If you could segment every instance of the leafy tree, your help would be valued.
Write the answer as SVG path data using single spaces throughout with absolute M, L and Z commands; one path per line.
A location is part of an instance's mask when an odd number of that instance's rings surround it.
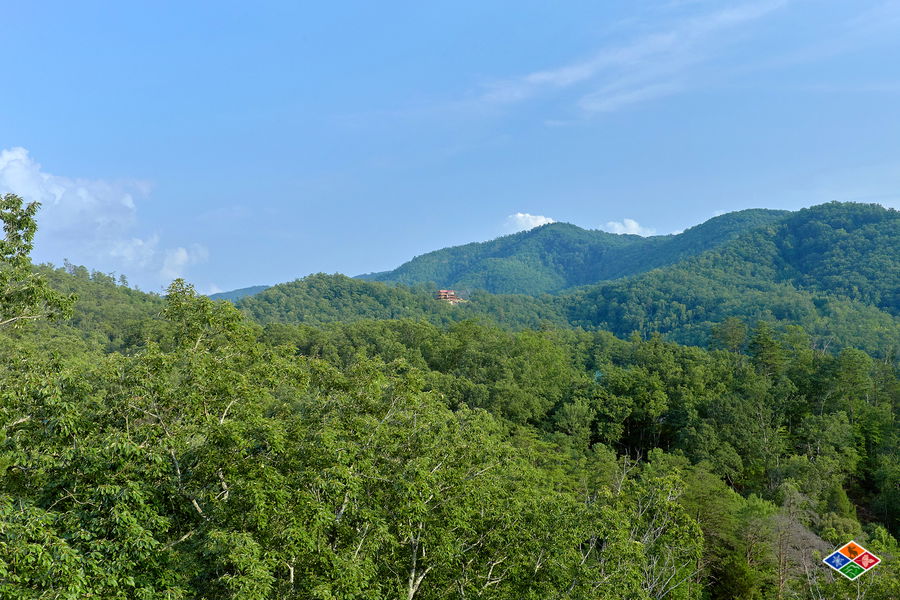
M 71 314 L 74 297 L 66 297 L 53 290 L 41 276 L 32 271 L 29 255 L 33 246 L 33 239 L 37 228 L 35 217 L 39 204 L 34 202 L 25 205 L 21 198 L 13 194 L 4 194 L 0 199 L 0 220 L 3 224 L 4 238 L 0 240 L 0 327 L 13 325 L 44 317 L 64 317 Z
M 506 328 L 470 317 L 488 313 L 436 303 L 426 287 L 411 290 L 341 277 L 315 276 L 246 300 L 270 322 L 260 326 L 229 303 L 202 297 L 186 282 L 175 281 L 164 299 L 129 289 L 108 275 L 69 265 L 16 271 L 18 279 L 36 273 L 59 290 L 83 298 L 69 319 L 0 330 L 0 598 L 330 599 L 371 598 L 598 599 L 864 598 L 886 600 L 898 598 L 897 427 L 900 379 L 890 351 L 878 358 L 856 348 L 823 347 L 820 339 L 770 313 L 745 345 L 732 335 L 729 352 L 677 345 L 658 334 L 620 339 L 608 331 L 548 328 L 530 310 L 548 300 L 482 296 Z M 697 305 L 666 299 L 647 289 L 611 309 L 625 322 L 639 318 L 677 328 L 697 317 Z M 819 559 L 852 536 L 884 561 L 854 583 L 833 574 Z M 727 250 L 739 277 L 758 282 L 756 266 L 735 259 L 746 247 Z M 785 258 L 790 252 L 757 231 L 760 251 Z M 850 232 L 856 220 L 828 206 L 829 222 Z M 775 299 L 790 317 L 792 295 Z M 299 326 L 276 322 L 285 315 L 303 322 Z M 639 302 L 646 291 L 657 304 Z
M 738 317 L 730 317 L 712 328 L 712 339 L 721 347 L 732 352 L 738 352 L 742 350 L 745 344 L 748 330 L 746 325 Z

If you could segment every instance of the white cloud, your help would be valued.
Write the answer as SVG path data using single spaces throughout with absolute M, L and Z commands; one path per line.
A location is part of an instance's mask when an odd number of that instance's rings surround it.
M 676 93 L 681 90 L 680 86 L 671 83 L 650 84 L 642 87 L 619 87 L 605 88 L 583 96 L 578 103 L 579 107 L 589 112 L 613 112 L 628 105 Z
M 134 196 L 146 193 L 147 185 L 140 182 L 113 183 L 101 180 L 72 179 L 44 173 L 40 165 L 33 160 L 25 148 L 17 147 L 0 151 L 0 193 L 10 192 L 18 194 L 27 200 L 41 202 L 40 223 L 42 227 L 53 230 L 54 234 L 69 237 L 89 238 L 96 243 L 115 236 L 124 229 L 130 228 L 135 223 L 135 211 Z
M 636 221 L 632 219 L 626 218 L 621 222 L 613 221 L 607 222 L 605 229 L 606 231 L 617 234 L 632 234 L 642 236 L 651 236 L 656 234 L 655 229 L 647 228 L 642 226 Z
M 164 279 L 171 280 L 184 276 L 186 267 L 204 262 L 208 259 L 208 252 L 204 247 L 194 243 L 190 248 L 179 247 L 174 249 L 166 250 L 165 253 L 162 267 L 160 272 Z
M 110 247 L 109 254 L 113 259 L 120 260 L 123 264 L 131 266 L 138 269 L 146 269 L 151 265 L 159 255 L 158 245 L 159 239 L 158 235 L 152 235 L 146 239 L 138 238 L 125 239 L 117 241 Z
M 511 231 L 516 232 L 528 230 L 543 225 L 556 222 L 553 218 L 539 215 L 535 215 L 519 212 L 507 217 L 506 224 L 506 228 Z
M 66 177 L 45 172 L 24 147 L 0 150 L 0 193 L 14 193 L 29 201 L 37 201 L 42 205 L 37 218 L 39 226 L 33 256 L 35 260 L 59 263 L 65 258 L 94 270 L 124 272 L 131 281 L 152 289 L 157 289 L 175 277 L 182 276 L 186 268 L 206 260 L 207 251 L 199 245 L 169 249 L 160 248 L 160 237 L 154 233 L 140 236 L 136 201 L 149 195 L 150 185 L 141 181 L 114 181 Z
M 765 0 L 751 2 L 675 21 L 659 32 L 635 36 L 631 41 L 602 48 L 589 58 L 553 68 L 490 83 L 481 96 L 481 102 L 489 104 L 509 104 L 523 101 L 542 94 L 549 94 L 566 89 L 579 87 L 577 105 L 584 113 L 611 112 L 633 104 L 682 91 L 688 87 L 688 80 L 694 75 L 690 68 L 716 57 L 723 45 L 732 42 L 735 37 L 730 32 L 769 15 L 786 4 L 790 0 Z

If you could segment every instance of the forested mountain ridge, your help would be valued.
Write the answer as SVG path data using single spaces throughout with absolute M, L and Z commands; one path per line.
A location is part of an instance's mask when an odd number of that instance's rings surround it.
M 26 328 L 7 328 L 6 335 L 19 342 L 33 345 L 48 353 L 124 352 L 140 345 L 156 324 L 164 306 L 164 299 L 157 294 L 143 292 L 129 287 L 126 279 L 68 263 L 63 267 L 56 268 L 48 264 L 29 267 L 33 277 L 42 279 L 56 293 L 77 298 L 71 312 L 54 321 L 39 319 Z
M 800 211 L 778 225 L 771 238 L 778 248 L 779 265 L 784 265 L 778 275 L 780 280 L 793 281 L 799 288 L 823 291 L 876 306 L 894 315 L 900 315 L 900 211 L 885 208 L 878 205 L 856 205 L 832 203 Z
M 485 242 L 479 242 L 433 251 L 415 258 L 392 271 L 362 275 L 361 279 L 407 284 L 432 283 L 440 287 L 479 289 L 494 293 L 521 293 L 534 295 L 558 292 L 565 289 L 636 274 L 667 265 L 716 247 L 749 230 L 774 222 L 788 214 L 784 211 L 749 209 L 716 217 L 676 235 L 642 237 L 634 235 L 621 235 L 595 230 L 586 230 L 567 223 L 553 223 Z
M 45 277 L 53 288 L 65 294 L 74 294 L 79 300 L 75 304 L 72 316 L 68 319 L 57 323 L 41 322 L 37 328 L 63 336 L 78 332 L 85 343 L 107 351 L 120 351 L 142 337 L 141 330 L 147 322 L 160 314 L 164 306 L 164 299 L 158 294 L 143 292 L 129 287 L 126 277 L 115 278 L 111 275 L 89 270 L 85 267 L 67 264 L 60 269 L 45 265 L 38 268 L 38 273 Z
M 352 322 L 365 319 L 394 319 L 409 318 L 426 320 L 434 324 L 446 324 L 467 319 L 485 319 L 511 329 L 537 328 L 548 322 L 560 327 L 568 326 L 559 307 L 547 300 L 526 295 L 501 295 L 475 290 L 468 297 L 468 302 L 454 306 L 435 299 L 433 287 L 423 284 L 412 286 L 394 285 L 373 281 L 367 281 L 338 274 L 331 275 L 319 273 L 291 282 L 275 285 L 260 293 L 243 298 L 235 303 L 239 308 L 259 323 L 301 323 L 311 325 L 319 325 L 336 322 Z
M 247 296 L 250 296 L 265 290 L 271 286 L 263 285 L 258 285 L 211 294 L 209 294 L 209 297 L 214 300 L 226 300 L 235 301 Z
M 667 338 L 692 345 L 708 346 L 714 325 L 734 316 L 749 326 L 759 320 L 770 321 L 780 328 L 799 324 L 811 334 L 817 347 L 835 350 L 845 346 L 857 347 L 879 357 L 896 356 L 900 330 L 900 318 L 858 301 L 842 299 L 826 294 L 799 290 L 789 284 L 732 285 L 724 281 L 683 272 L 672 274 L 657 273 L 640 281 L 593 287 L 562 296 L 497 295 L 474 290 L 465 304 L 452 306 L 435 299 L 432 288 L 425 286 L 411 287 L 358 280 L 341 275 L 315 274 L 288 284 L 279 284 L 259 294 L 239 300 L 236 305 L 256 322 L 316 325 L 353 322 L 370 319 L 417 319 L 440 325 L 472 319 L 514 330 L 548 327 L 611 331 L 623 339 L 635 332 L 645 338 L 658 331 Z
M 900 286 L 900 212 L 875 205 L 830 203 L 798 211 L 777 222 L 744 233 L 730 242 L 671 266 L 624 279 L 588 286 L 560 298 L 568 323 L 578 326 L 599 326 L 625 336 L 633 330 L 648 335 L 653 332 L 668 333 L 683 343 L 704 344 L 712 324 L 734 315 L 750 322 L 760 319 L 800 324 L 828 344 L 853 345 L 877 353 L 896 351 L 900 332 L 898 293 Z
M 658 337 L 620 339 L 609 333 L 540 326 L 514 331 L 470 320 L 432 325 L 421 320 L 381 318 L 323 323 L 393 309 L 429 291 L 319 274 L 293 284 L 306 301 L 286 307 L 315 325 L 252 322 L 229 302 L 211 300 L 177 279 L 163 298 L 129 289 L 123 281 L 79 267 L 33 269 L 26 258 L 34 230 L 33 209 L 5 196 L 0 211 L 7 235 L 0 248 L 0 599 L 163 598 L 186 600 L 447 599 L 694 600 L 841 599 L 894 600 L 900 596 L 900 428 L 900 374 L 895 363 L 849 348 L 822 349 L 799 327 L 727 320 L 713 328 L 715 350 L 681 346 Z M 852 538 L 883 560 L 858 582 L 848 582 L 821 560 Z M 496 301 L 495 311 L 519 301 L 524 315 L 548 298 L 486 295 L 454 308 L 434 300 L 417 308 L 435 316 Z
M 545 249 L 562 231 L 569 244 L 564 248 L 590 248 L 595 233 L 618 245 L 617 256 L 628 257 L 627 252 L 642 253 L 645 266 L 675 253 L 688 256 L 676 263 L 631 276 L 570 289 L 555 295 L 496 295 L 474 289 L 467 304 L 452 307 L 433 299 L 434 288 L 422 283 L 409 287 L 335 276 L 317 275 L 275 287 L 238 301 L 238 306 L 259 321 L 316 324 L 372 318 L 419 318 L 438 324 L 478 317 L 512 328 L 538 327 L 542 324 L 608 330 L 624 338 L 636 332 L 645 337 L 657 332 L 683 343 L 707 346 L 713 326 L 732 316 L 751 324 L 759 320 L 804 327 L 822 347 L 855 346 L 878 356 L 897 355 L 900 330 L 897 301 L 900 284 L 900 213 L 875 205 L 831 203 L 792 213 L 745 211 L 722 216 L 677 236 L 667 236 L 665 248 L 657 240 L 586 231 L 564 224 L 553 224 L 496 241 L 533 249 Z M 589 252 L 577 254 L 580 262 Z

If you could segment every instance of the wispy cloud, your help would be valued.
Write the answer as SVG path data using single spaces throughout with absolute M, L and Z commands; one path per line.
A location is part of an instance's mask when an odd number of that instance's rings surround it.
M 519 212 L 507 217 L 505 226 L 507 230 L 513 232 L 525 231 L 539 226 L 556 222 L 553 218 L 540 215 L 535 215 Z
M 603 48 L 589 58 L 545 70 L 487 84 L 480 98 L 481 103 L 497 105 L 517 103 L 542 95 L 577 89 L 575 105 L 586 113 L 611 112 L 633 104 L 680 92 L 688 87 L 691 68 L 712 58 L 721 46 L 733 40 L 733 31 L 765 17 L 787 4 L 789 0 L 769 0 L 746 3 L 725 9 L 681 19 L 654 33 L 638 36 L 628 42 Z
M 586 95 L 579 100 L 578 106 L 588 112 L 613 112 L 628 105 L 680 92 L 683 86 L 673 83 L 658 83 L 635 87 L 619 85 L 607 87 Z
M 14 193 L 29 201 L 39 201 L 42 206 L 37 218 L 39 227 L 34 254 L 37 259 L 58 262 L 65 258 L 99 270 L 111 270 L 125 273 L 130 280 L 155 289 L 186 273 L 189 267 L 205 261 L 209 257 L 206 249 L 198 244 L 191 244 L 184 247 L 161 248 L 158 234 L 138 235 L 137 201 L 150 195 L 150 186 L 146 182 L 75 178 L 46 173 L 24 147 L 0 150 L 0 193 Z
M 793 88 L 801 91 L 817 93 L 834 94 L 900 94 L 900 81 L 894 82 L 887 81 L 885 82 L 868 82 L 856 83 L 854 82 L 818 84 L 810 84 L 798 85 Z
M 630 234 L 642 236 L 654 236 L 657 230 L 641 226 L 635 219 L 625 218 L 620 222 L 614 221 L 607 222 L 604 229 L 609 232 L 619 234 Z
M 865 9 L 848 23 L 850 30 L 861 31 L 870 33 L 877 30 L 887 30 L 893 33 L 896 33 L 896 28 L 900 23 L 900 0 L 885 0 Z
M 835 23 L 825 35 L 816 36 L 814 40 L 756 64 L 755 68 L 759 70 L 787 68 L 824 61 L 839 56 L 858 51 L 863 48 L 889 43 L 896 43 L 898 26 L 900 28 L 900 0 L 884 0 L 880 2 L 871 2 L 847 3 L 846 7 L 853 12 L 853 16 Z M 893 90 L 877 89 L 884 85 L 890 87 L 891 83 L 875 82 L 871 84 L 876 92 Z M 832 76 L 824 87 L 835 86 Z

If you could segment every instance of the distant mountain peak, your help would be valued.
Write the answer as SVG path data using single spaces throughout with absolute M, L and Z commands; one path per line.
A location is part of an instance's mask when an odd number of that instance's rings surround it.
M 675 262 L 715 247 L 750 229 L 771 223 L 786 216 L 789 212 L 760 209 L 750 209 L 719 216 L 677 235 L 640 236 L 585 229 L 567 222 L 555 222 L 490 240 L 446 248 L 419 255 L 394 270 L 363 275 L 361 279 L 408 284 L 432 283 L 440 287 L 480 289 L 495 293 L 521 293 L 534 295 L 559 292 L 563 290 L 644 272 Z
M 271 286 L 263 285 L 258 285 L 213 294 L 209 295 L 209 298 L 215 300 L 228 300 L 233 302 L 245 297 L 257 294 L 269 288 Z
M 236 302 L 240 308 L 262 322 L 322 324 L 370 319 L 424 319 L 441 325 L 467 319 L 484 319 L 512 328 L 553 326 L 608 330 L 619 336 L 661 334 L 684 344 L 708 345 L 712 328 L 732 316 L 750 325 L 762 319 L 781 326 L 802 325 L 817 348 L 854 346 L 878 356 L 897 356 L 900 327 L 900 213 L 875 205 L 829 203 L 795 212 L 753 209 L 717 216 L 680 234 L 646 238 L 587 230 L 568 224 L 558 223 L 485 242 L 468 244 L 424 254 L 390 272 L 374 275 L 385 282 L 320 274 L 283 284 Z M 468 303 L 452 306 L 435 298 L 441 290 L 468 290 Z

